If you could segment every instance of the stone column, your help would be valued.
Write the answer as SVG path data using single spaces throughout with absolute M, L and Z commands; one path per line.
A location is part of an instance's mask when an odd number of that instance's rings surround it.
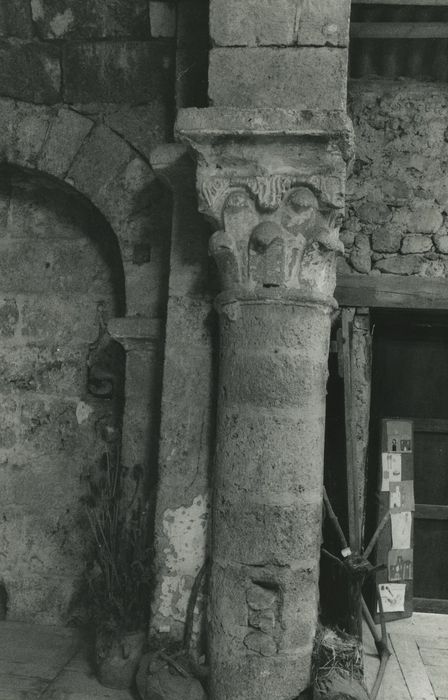
M 197 181 L 200 209 L 218 228 L 210 240 L 210 251 L 217 263 L 222 291 L 216 301 L 221 330 L 217 437 L 212 506 L 212 560 L 209 620 L 210 687 L 212 700 L 293 700 L 310 684 L 311 655 L 317 620 L 320 535 L 321 531 L 325 402 L 331 311 L 334 307 L 335 252 L 341 249 L 338 231 L 344 200 L 345 169 L 350 150 L 349 127 L 342 114 L 261 109 L 242 110 L 212 108 L 204 110 L 182 110 L 177 123 L 178 135 L 192 146 L 198 155 Z

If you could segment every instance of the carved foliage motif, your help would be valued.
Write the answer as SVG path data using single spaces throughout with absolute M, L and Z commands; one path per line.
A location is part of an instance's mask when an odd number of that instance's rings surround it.
M 212 236 L 210 243 L 210 251 L 218 264 L 223 290 L 241 286 L 251 289 L 259 287 L 291 287 L 300 288 L 304 257 L 310 249 L 320 250 L 323 256 L 342 248 L 338 238 L 340 210 L 328 204 L 323 204 L 315 188 L 308 183 L 302 184 L 294 176 L 255 177 L 227 180 L 223 178 L 215 178 L 205 182 L 202 187 L 202 194 L 208 209 L 221 223 L 221 229 Z

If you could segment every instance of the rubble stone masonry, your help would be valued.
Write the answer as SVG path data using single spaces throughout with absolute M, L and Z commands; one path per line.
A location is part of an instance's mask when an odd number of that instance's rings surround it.
M 440 83 L 425 83 L 409 80 L 351 81 L 349 107 L 353 121 L 356 141 L 356 158 L 352 172 L 348 178 L 346 220 L 340 236 L 345 245 L 345 253 L 338 263 L 339 274 L 381 275 L 387 274 L 445 278 L 448 274 L 448 135 L 444 116 L 448 105 L 448 87 Z

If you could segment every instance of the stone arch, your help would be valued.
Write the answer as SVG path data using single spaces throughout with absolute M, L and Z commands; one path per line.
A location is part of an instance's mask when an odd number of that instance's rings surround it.
M 120 434 L 123 398 L 124 351 L 103 332 L 106 317 L 122 315 L 124 295 L 119 253 L 108 224 L 95 207 L 71 190 L 59 187 L 53 179 L 17 166 L 3 165 L 0 170 L 0 498 L 2 557 L 1 573 L 8 599 L 9 618 L 52 623 L 64 621 L 73 594 L 77 589 L 87 550 L 85 546 L 88 525 L 82 504 L 85 487 L 84 476 L 99 463 L 105 448 L 102 438 Z
M 157 461 L 158 425 L 160 410 L 161 344 L 162 330 L 160 317 L 164 302 L 164 280 L 161 276 L 163 248 L 169 241 L 161 241 L 160 232 L 152 239 L 151 205 L 159 186 L 148 163 L 126 140 L 104 125 L 93 121 L 66 106 L 40 106 L 0 97 L 0 170 L 19 169 L 39 179 L 53 182 L 55 187 L 62 188 L 90 204 L 106 222 L 119 252 L 123 269 L 125 302 L 119 310 L 120 317 L 109 320 L 108 331 L 124 348 L 126 356 L 124 402 L 122 421 L 122 462 L 131 469 L 138 464 L 149 468 L 148 480 L 152 481 L 151 470 Z M 154 239 L 157 252 L 153 255 Z
M 155 180 L 152 170 L 142 157 L 120 136 L 103 124 L 99 124 L 65 106 L 39 106 L 3 98 L 0 101 L 0 162 L 40 172 L 73 188 L 93 203 L 110 225 L 118 241 L 124 270 L 126 299 L 126 315 L 148 316 L 150 289 L 154 287 L 150 272 L 150 249 L 148 215 L 151 187 Z M 134 264 L 137 250 L 138 264 Z

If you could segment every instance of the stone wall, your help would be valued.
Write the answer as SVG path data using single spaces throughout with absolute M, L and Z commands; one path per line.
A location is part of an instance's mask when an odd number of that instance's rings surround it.
M 0 494 L 0 573 L 9 595 L 9 618 L 54 623 L 66 619 L 68 603 L 78 583 L 85 558 L 86 520 L 80 500 L 84 488 L 81 477 L 99 459 L 104 447 L 98 433 L 102 425 L 115 425 L 119 417 L 121 367 L 116 367 L 115 392 L 100 399 L 101 357 L 92 369 L 97 376 L 88 373 L 89 344 L 96 340 L 99 330 L 98 307 L 100 303 L 105 318 L 122 314 L 124 298 L 123 282 L 113 234 L 105 222 L 86 205 L 53 186 L 16 172 L 3 172 L 0 191 Z M 102 369 L 110 375 L 113 368 L 109 365 Z
M 67 103 L 77 110 L 100 118 L 147 156 L 153 144 L 165 140 L 171 134 L 175 59 L 174 55 L 176 24 L 174 4 L 160 0 L 115 0 L 108 2 L 96 0 L 2 0 L 0 11 L 0 95 L 29 102 L 46 104 Z
M 197 77 L 206 66 L 204 43 L 195 42 L 193 33 L 207 35 L 203 20 L 195 25 L 169 0 L 82 0 L 4 0 L 0 4 L 0 121 L 4 126 L 0 148 L 0 161 L 51 174 L 44 185 L 16 173 L 12 190 L 7 177 L 0 193 L 0 236 L 2 280 L 0 287 L 0 354 L 6 365 L 0 373 L 1 416 L 0 420 L 1 536 L 3 559 L 0 569 L 10 596 L 10 617 L 49 622 L 61 621 L 82 566 L 85 519 L 79 517 L 80 473 L 95 461 L 104 446 L 97 435 L 97 425 L 116 417 L 116 407 L 87 393 L 87 349 L 98 333 L 97 303 L 104 300 L 104 318 L 129 316 L 109 326 L 126 352 L 122 454 L 126 466 L 146 465 L 151 483 L 156 479 L 164 318 L 166 314 L 170 237 L 171 197 L 154 178 L 148 163 L 151 150 L 158 144 L 171 139 L 175 102 L 193 104 L 203 87 Z M 115 234 L 121 244 L 115 260 L 105 255 Z M 68 183 L 73 193 L 63 194 L 55 177 Z M 93 232 L 104 238 L 105 249 L 97 249 Z M 106 234 L 98 209 L 113 228 Z M 182 59 L 176 80 L 176 48 Z M 86 196 L 84 203 L 76 198 L 75 189 Z M 202 19 L 208 3 L 202 2 Z
M 321 0 L 302 2 L 295 0 L 228 0 L 212 0 L 210 4 L 210 34 L 213 48 L 210 53 L 209 94 L 211 104 L 218 106 L 263 107 L 283 106 L 293 108 L 320 109 L 345 109 L 346 98 L 350 3 Z
M 356 161 L 348 181 L 347 200 L 347 218 L 341 236 L 345 246 L 345 256 L 339 260 L 339 273 L 344 274 L 386 274 L 448 277 L 448 134 L 445 116 L 448 105 L 448 86 L 438 83 L 422 83 L 410 80 L 378 81 L 352 81 L 350 88 L 350 109 L 356 136 Z

